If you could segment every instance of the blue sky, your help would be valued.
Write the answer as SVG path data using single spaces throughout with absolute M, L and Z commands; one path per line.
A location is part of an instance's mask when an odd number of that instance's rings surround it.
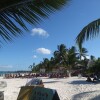
M 24 35 L 22 37 L 16 38 L 10 43 L 4 43 L 2 48 L 0 50 L 0 70 L 15 70 L 13 71 L 20 70 L 28 70 L 28 66 L 32 64 L 32 63 L 36 63 L 36 64 L 43 60 L 43 58 L 50 58 L 55 50 L 57 50 L 57 45 L 64 44 L 65 44 L 67 48 L 71 48 L 70 47 L 75 45 L 76 47 L 75 39 L 78 34 L 82 29 L 82 28 L 90 22 L 100 17 L 100 11 L 99 13 L 100 7 L 100 0 L 71 0 L 71 2 L 69 2 L 68 6 L 66 6 L 61 10 L 54 13 L 49 16 L 49 19 L 44 19 L 40 24 L 36 26 L 27 24 L 28 27 L 30 31 L 28 32 L 24 31 Z M 92 40 L 86 42 L 82 45 L 88 50 L 88 55 L 93 55 L 96 57 L 100 57 L 100 53 L 99 51 L 100 45 L 98 45 L 100 41 L 100 37 L 99 37 Z

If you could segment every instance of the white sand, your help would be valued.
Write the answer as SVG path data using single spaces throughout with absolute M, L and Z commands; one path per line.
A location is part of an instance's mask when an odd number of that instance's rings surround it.
M 87 79 L 85 78 L 80 78 L 80 79 L 77 77 L 73 77 L 69 78 L 64 78 L 56 79 L 42 78 L 45 87 L 48 88 L 56 89 L 60 98 L 60 100 L 100 100 L 100 83 L 96 84 L 95 83 L 91 83 L 84 81 Z M 4 90 L 3 88 L 4 92 L 4 97 L 5 99 L 3 100 L 17 100 L 17 97 L 20 90 L 20 87 L 25 85 L 27 81 L 27 79 L 4 79 L 0 78 L 0 81 L 6 81 L 7 83 L 7 88 L 6 86 Z M 28 81 L 30 80 L 29 78 Z

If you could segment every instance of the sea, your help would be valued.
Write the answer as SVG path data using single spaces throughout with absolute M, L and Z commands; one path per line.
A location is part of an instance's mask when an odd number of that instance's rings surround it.
M 7 74 L 13 73 L 17 73 L 14 71 L 0 71 L 0 76 Z
M 12 74 L 21 73 L 30 72 L 28 71 L 0 71 L 0 76 L 2 76 L 6 74 Z

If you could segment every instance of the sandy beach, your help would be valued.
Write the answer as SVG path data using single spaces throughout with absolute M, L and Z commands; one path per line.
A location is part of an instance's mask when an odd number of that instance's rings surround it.
M 60 98 L 60 100 L 100 100 L 100 83 L 92 83 L 86 82 L 86 78 L 83 78 L 83 77 L 79 79 L 78 77 L 62 78 L 53 78 L 51 79 L 42 77 L 41 80 L 42 78 L 45 87 L 47 88 L 56 89 Z M 23 79 L 18 78 L 12 79 L 6 79 L 0 78 L 0 81 L 4 81 L 7 82 L 7 88 L 6 86 L 5 88 L 0 90 L 2 91 L 2 90 L 4 91 L 4 97 L 5 99 L 3 100 L 17 100 L 17 97 L 19 93 L 20 89 L 20 87 L 25 85 L 30 79 L 25 79 L 27 78 Z

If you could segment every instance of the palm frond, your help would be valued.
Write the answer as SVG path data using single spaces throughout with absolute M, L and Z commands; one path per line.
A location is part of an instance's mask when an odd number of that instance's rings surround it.
M 14 37 L 18 36 L 22 34 L 22 30 L 21 30 L 22 28 L 26 30 L 28 30 L 27 25 L 26 27 L 25 22 L 28 22 L 30 24 L 35 25 L 40 23 L 42 19 L 47 17 L 51 14 L 50 13 L 56 12 L 55 11 L 60 9 L 61 8 L 66 4 L 67 4 L 69 0 L 0 0 L 0 37 L 4 39 L 3 40 L 7 41 L 11 41 L 13 38 Z
M 90 23 L 82 29 L 82 30 L 79 34 L 76 39 L 76 43 L 77 43 L 79 47 L 81 47 L 83 42 L 88 40 L 94 38 L 99 35 L 100 27 L 99 29 L 100 25 L 100 19 L 98 19 Z

